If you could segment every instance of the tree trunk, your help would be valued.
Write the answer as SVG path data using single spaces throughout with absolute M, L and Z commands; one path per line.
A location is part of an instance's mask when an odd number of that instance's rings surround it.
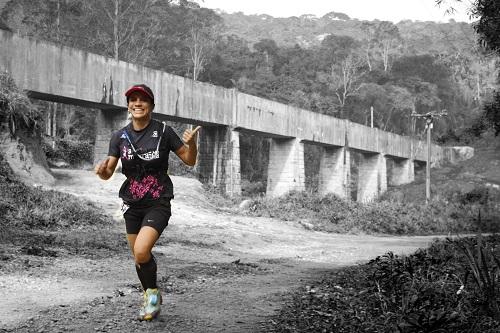
M 57 41 L 60 41 L 60 6 L 61 8 L 60 3 L 61 0 L 57 0 L 57 10 L 56 27 Z
M 480 79 L 480 75 L 478 72 L 476 77 L 477 93 L 477 102 L 480 103 L 481 101 L 481 92 Z
M 366 54 L 365 52 L 367 64 L 369 68 L 370 73 L 372 70 L 372 64 L 371 64 L 369 51 L 370 50 L 366 49 Z
M 389 51 L 391 42 L 389 41 L 385 41 L 383 47 L 383 57 L 384 71 L 387 72 L 389 67 Z
M 57 103 L 53 103 L 52 106 L 52 137 L 55 138 L 57 134 Z
M 47 110 L 46 116 L 45 129 L 45 133 L 47 136 L 51 136 L 52 132 L 51 131 L 51 120 L 52 122 L 51 107 L 49 103 L 49 106 Z
M 113 25 L 114 49 L 114 58 L 117 62 L 119 59 L 119 10 L 120 0 L 116 0 L 114 1 L 115 5 L 115 9 Z

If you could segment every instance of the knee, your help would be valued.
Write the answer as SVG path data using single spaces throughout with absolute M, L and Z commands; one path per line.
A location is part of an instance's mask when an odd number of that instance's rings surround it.
M 135 247 L 134 248 L 134 255 L 136 263 L 140 264 L 142 263 L 146 263 L 150 260 L 151 256 L 151 255 L 150 251 L 146 248 L 138 246 L 137 246 Z

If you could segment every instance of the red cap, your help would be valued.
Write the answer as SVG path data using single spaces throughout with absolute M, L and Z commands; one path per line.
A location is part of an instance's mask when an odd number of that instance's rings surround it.
M 129 95 L 133 93 L 134 92 L 140 92 L 144 95 L 150 98 L 152 102 L 153 105 L 154 103 L 154 95 L 152 91 L 147 85 L 143 84 L 137 84 L 139 85 L 134 85 L 126 91 L 125 95 L 127 98 L 127 103 Z

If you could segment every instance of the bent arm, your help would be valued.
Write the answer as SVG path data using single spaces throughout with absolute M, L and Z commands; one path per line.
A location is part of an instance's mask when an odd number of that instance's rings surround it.
M 189 166 L 193 166 L 196 164 L 197 152 L 197 147 L 195 143 L 194 144 L 181 146 L 175 153 L 185 164 Z
M 114 156 L 108 156 L 105 160 L 97 164 L 95 168 L 95 172 L 97 176 L 101 179 L 106 180 L 110 178 L 113 174 L 116 168 L 118 162 L 118 158 Z
M 193 167 L 196 163 L 197 155 L 197 146 L 196 141 L 197 137 L 197 133 L 201 127 L 200 125 L 193 130 L 187 128 L 183 134 L 183 140 L 185 144 L 175 151 L 176 155 L 186 164 Z

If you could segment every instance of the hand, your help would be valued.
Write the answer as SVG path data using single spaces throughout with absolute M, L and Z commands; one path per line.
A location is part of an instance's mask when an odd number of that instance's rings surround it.
M 190 145 L 196 142 L 197 133 L 201 127 L 202 126 L 197 126 L 196 128 L 192 130 L 190 129 L 186 129 L 183 134 L 183 140 L 185 144 Z
M 96 174 L 100 176 L 105 175 L 106 169 L 107 171 L 108 163 L 110 158 L 108 157 L 103 161 L 97 164 L 94 169 L 95 173 Z

